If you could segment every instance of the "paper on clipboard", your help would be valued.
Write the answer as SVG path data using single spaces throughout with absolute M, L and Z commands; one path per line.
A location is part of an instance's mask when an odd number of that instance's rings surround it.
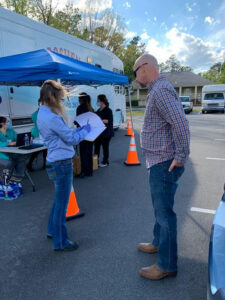
M 96 114 L 91 112 L 87 112 L 80 115 L 75 118 L 74 121 L 76 121 L 80 126 L 84 126 L 85 125 L 90 124 L 91 128 L 91 130 L 85 138 L 85 140 L 90 141 L 94 141 L 105 129 L 106 128 L 100 117 Z

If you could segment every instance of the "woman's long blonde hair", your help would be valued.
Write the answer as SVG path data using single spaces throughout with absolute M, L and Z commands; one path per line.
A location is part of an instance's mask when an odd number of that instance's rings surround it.
M 61 84 L 53 80 L 46 80 L 43 84 L 40 91 L 40 104 L 48 106 L 55 114 L 60 114 L 65 120 L 64 107 L 63 109 L 62 99 L 66 96 L 66 92 L 63 88 Z

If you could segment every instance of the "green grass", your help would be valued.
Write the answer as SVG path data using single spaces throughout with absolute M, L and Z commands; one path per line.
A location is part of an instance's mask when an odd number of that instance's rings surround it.
M 132 115 L 135 116 L 144 116 L 144 111 L 132 111 Z M 126 114 L 128 117 L 129 113 L 129 112 L 127 112 Z
M 202 108 L 193 108 L 193 111 L 196 112 L 201 112 L 202 110 Z

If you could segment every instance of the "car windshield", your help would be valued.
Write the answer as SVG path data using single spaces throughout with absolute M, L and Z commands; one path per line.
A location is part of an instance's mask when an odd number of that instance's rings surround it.
M 180 97 L 181 102 L 190 102 L 190 98 L 188 97 Z
M 223 93 L 208 93 L 206 94 L 205 95 L 204 100 L 223 100 L 224 98 L 224 97 Z

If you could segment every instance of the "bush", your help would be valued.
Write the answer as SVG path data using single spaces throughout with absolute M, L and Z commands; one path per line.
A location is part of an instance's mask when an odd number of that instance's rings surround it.
M 139 105 L 139 101 L 137 100 L 132 100 L 131 103 L 132 107 L 138 107 Z M 126 105 L 128 107 L 129 107 L 129 103 L 127 100 Z
M 138 100 L 132 100 L 131 102 L 132 106 L 138 106 L 139 102 Z

